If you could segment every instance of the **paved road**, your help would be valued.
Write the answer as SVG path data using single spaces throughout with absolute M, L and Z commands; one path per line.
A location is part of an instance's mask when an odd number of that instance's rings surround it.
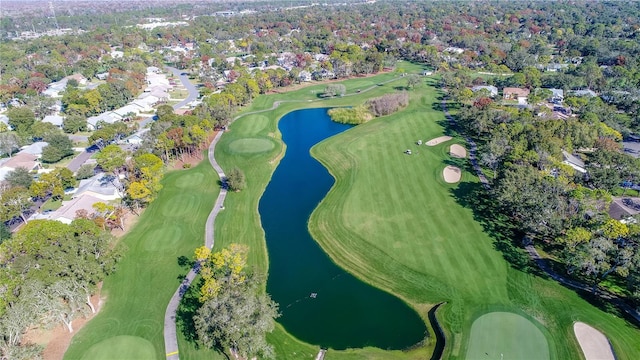
M 553 279 L 562 284 L 570 287 L 588 292 L 592 292 L 592 287 L 590 286 L 565 277 L 552 270 L 545 259 L 541 257 L 533 245 L 524 246 L 531 259 L 535 262 L 537 266 Z M 624 311 L 640 324 L 640 311 L 629 305 L 622 299 L 615 295 L 597 288 L 596 287 L 595 295 L 601 298 L 609 301 Z M 477 146 L 469 137 L 464 137 L 470 146 L 470 158 L 474 169 L 481 182 L 486 189 L 490 189 L 490 185 L 481 168 L 477 163 L 476 158 Z M 446 107 L 446 100 L 442 100 L 442 108 L 448 120 L 453 127 L 458 126 L 454 118 L 450 116 Z
M 68 169 L 75 173 L 93 154 L 94 152 L 98 150 L 97 146 L 93 145 L 85 149 L 85 151 L 76 156 L 67 166 Z
M 176 110 L 180 108 L 197 99 L 199 95 L 199 92 L 195 86 L 189 81 L 188 77 L 184 71 L 176 68 L 167 66 L 166 68 L 173 73 L 176 78 L 179 78 L 184 87 L 186 88 L 189 94 L 186 98 L 177 104 L 173 105 L 173 109 Z M 146 118 L 140 122 L 140 128 L 144 128 L 148 124 L 154 121 L 154 116 Z
M 176 311 L 184 294 L 185 294 L 200 268 L 197 263 L 190 271 L 173 295 L 168 305 L 165 313 L 164 328 L 164 335 L 166 358 L 172 360 L 179 360 L 178 344 L 176 333 Z M 214 229 L 215 219 L 220 211 L 224 209 L 223 205 L 227 194 L 225 183 L 226 177 L 222 169 L 216 161 L 214 155 L 215 146 L 224 132 L 218 132 L 209 147 L 209 160 L 212 166 L 216 171 L 223 184 L 214 206 L 208 217 L 206 224 L 204 242 L 205 246 L 211 249 L 214 243 Z

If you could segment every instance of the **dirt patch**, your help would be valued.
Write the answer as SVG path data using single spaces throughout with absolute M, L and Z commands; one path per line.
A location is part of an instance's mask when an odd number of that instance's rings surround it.
M 445 182 L 450 183 L 455 183 L 459 182 L 461 178 L 461 174 L 462 174 L 460 169 L 454 166 L 446 166 L 443 171 L 443 175 Z
M 459 158 L 466 158 L 467 154 L 467 153 L 466 149 L 462 146 L 457 144 L 454 144 L 450 146 L 450 154 L 452 157 Z
M 96 313 L 90 313 L 84 317 L 75 318 L 72 324 L 74 332 L 70 334 L 65 325 L 60 324 L 52 329 L 44 329 L 38 328 L 29 330 L 23 338 L 23 342 L 37 344 L 44 346 L 43 355 L 43 360 L 58 360 L 62 359 L 74 335 L 90 320 L 100 311 L 104 300 L 100 296 L 100 289 L 102 284 L 100 282 L 98 291 L 99 292 L 90 298 L 96 309 Z
M 110 233 L 117 238 L 121 238 L 124 235 L 136 224 L 140 217 L 129 210 L 127 210 L 124 216 L 124 230 L 118 228 L 114 228 Z M 140 215 L 145 209 L 139 209 Z
M 576 322 L 574 325 L 574 332 L 576 337 L 585 356 L 585 360 L 614 360 L 615 358 L 611 345 L 605 335 L 596 329 L 582 322 Z
M 428 146 L 434 146 L 441 143 L 448 141 L 452 139 L 452 137 L 448 136 L 440 136 L 442 137 L 435 138 L 430 140 L 425 143 Z

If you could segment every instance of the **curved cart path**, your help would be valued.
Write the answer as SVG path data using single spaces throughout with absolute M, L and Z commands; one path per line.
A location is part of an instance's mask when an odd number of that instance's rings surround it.
M 530 257 L 540 269 L 544 271 L 547 275 L 559 283 L 572 288 L 593 293 L 599 297 L 608 301 L 617 306 L 638 322 L 640 324 L 640 311 L 629 305 L 621 298 L 597 287 L 594 293 L 592 287 L 590 286 L 565 277 L 552 270 L 545 259 L 541 257 L 535 248 L 531 243 L 524 247 Z M 473 140 L 465 136 L 465 140 L 469 143 L 469 159 L 481 182 L 486 189 L 490 189 L 490 185 L 481 168 L 477 162 L 476 154 L 477 150 L 477 146 Z M 449 113 L 446 107 L 446 100 L 443 99 L 441 104 L 444 114 L 452 127 L 456 128 L 457 124 L 455 120 Z
M 187 275 L 173 295 L 168 305 L 165 313 L 164 328 L 165 354 L 167 359 L 175 360 L 179 359 L 176 322 L 176 311 L 183 296 L 186 292 L 197 273 L 200 268 L 197 263 Z M 205 230 L 204 244 L 207 248 L 212 249 L 214 242 L 214 227 L 215 219 L 220 211 L 223 210 L 223 206 L 227 193 L 226 186 L 226 177 L 222 169 L 216 161 L 214 155 L 215 146 L 224 132 L 220 131 L 215 136 L 209 147 L 208 157 L 209 161 L 221 180 L 223 184 L 214 206 L 207 219 Z

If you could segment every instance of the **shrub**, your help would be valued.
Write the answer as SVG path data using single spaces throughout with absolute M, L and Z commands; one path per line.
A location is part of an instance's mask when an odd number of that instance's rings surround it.
M 332 120 L 332 121 L 345 124 L 349 124 L 356 125 L 364 123 L 372 119 L 373 115 L 368 111 L 366 107 L 361 105 L 357 107 L 351 108 L 338 108 L 330 109 L 328 113 Z
M 188 169 L 192 167 L 192 164 L 190 163 L 185 163 L 182 165 L 183 169 Z

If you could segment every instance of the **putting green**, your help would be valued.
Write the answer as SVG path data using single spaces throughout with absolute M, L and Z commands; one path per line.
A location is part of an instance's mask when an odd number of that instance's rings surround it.
M 517 314 L 505 312 L 493 312 L 481 316 L 472 323 L 470 339 L 466 359 L 495 359 L 499 360 L 506 359 L 511 360 L 515 359 L 540 360 L 550 359 L 548 343 L 542 331 L 527 319 Z
M 267 139 L 261 138 L 244 138 L 235 140 L 229 144 L 229 148 L 231 152 L 236 153 L 256 153 L 265 152 L 270 150 L 274 148 L 275 144 L 271 141 Z
M 102 360 L 119 359 L 124 360 L 128 359 L 137 360 L 143 360 L 147 359 L 154 360 L 157 358 L 153 345 L 148 340 L 134 336 L 123 335 L 107 339 L 94 345 L 83 355 L 82 360 Z

